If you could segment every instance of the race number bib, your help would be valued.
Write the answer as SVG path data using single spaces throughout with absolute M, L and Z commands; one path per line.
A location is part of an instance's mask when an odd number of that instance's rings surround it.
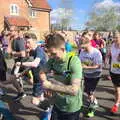
M 120 63 L 113 63 L 112 66 L 114 69 L 120 69 Z

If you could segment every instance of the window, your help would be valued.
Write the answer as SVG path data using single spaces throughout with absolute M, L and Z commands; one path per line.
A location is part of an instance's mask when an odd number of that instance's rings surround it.
M 19 15 L 19 9 L 18 5 L 15 4 L 11 4 L 10 7 L 10 15 Z
M 34 18 L 35 16 L 36 18 L 36 11 L 31 9 L 30 7 L 30 16 Z

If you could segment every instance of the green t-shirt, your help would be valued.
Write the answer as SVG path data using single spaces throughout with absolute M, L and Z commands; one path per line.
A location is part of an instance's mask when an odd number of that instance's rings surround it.
M 67 70 L 68 64 L 69 59 L 70 57 L 68 52 L 66 55 L 66 59 L 64 61 L 60 61 L 53 59 L 49 59 L 47 65 L 47 67 L 50 71 L 50 69 L 54 71 L 55 72 L 54 79 L 60 82 L 61 82 L 66 85 L 71 85 L 71 80 L 77 78 L 82 79 L 82 70 L 81 63 L 78 57 L 76 56 L 72 56 L 72 59 L 70 61 L 69 68 L 70 72 L 71 72 L 69 76 L 65 74 L 65 71 L 69 71 Z M 81 85 L 78 93 L 76 96 L 67 95 L 65 94 L 61 94 L 56 92 L 55 95 L 55 105 L 61 110 L 59 111 L 70 112 L 75 112 L 81 109 L 82 103 L 82 90 Z

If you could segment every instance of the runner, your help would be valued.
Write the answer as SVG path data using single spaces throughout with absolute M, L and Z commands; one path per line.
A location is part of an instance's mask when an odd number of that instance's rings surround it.
M 100 33 L 96 32 L 93 34 L 93 40 L 94 40 L 96 44 L 96 48 L 99 49 L 102 55 L 103 59 L 103 66 L 107 67 L 106 66 L 105 62 L 106 56 L 106 52 L 107 52 L 106 48 L 106 44 L 104 40 L 103 38 L 102 40 L 102 37 Z
M 29 37 L 26 42 L 28 43 L 26 44 L 28 49 L 30 50 L 30 56 L 33 56 L 34 58 L 35 59 L 31 62 L 24 62 L 20 63 L 22 62 L 17 62 L 16 64 L 17 66 L 21 66 L 21 65 L 25 67 L 30 67 L 32 71 L 33 77 L 33 95 L 34 97 L 32 99 L 32 103 L 36 105 L 39 105 L 40 101 L 43 101 L 44 100 L 43 93 L 42 84 L 39 79 L 39 72 L 42 67 L 43 67 L 46 62 L 46 56 L 44 51 L 43 48 L 42 48 L 39 46 L 37 46 L 36 41 L 37 40 L 35 40 L 30 37 Z
M 115 103 L 111 109 L 111 112 L 114 113 L 118 112 L 118 110 L 120 103 L 120 34 L 118 33 L 116 33 L 114 37 L 114 42 L 111 47 L 111 68 L 110 73 L 112 80 L 112 82 L 115 88 L 115 96 L 116 100 L 115 98 Z
M 7 65 L 5 61 L 4 56 L 1 50 L 0 51 L 0 82 L 6 81 L 6 77 Z M 0 96 L 5 94 L 4 93 L 4 92 L 2 88 L 0 86 Z
M 76 44 L 77 47 L 79 47 L 79 41 L 81 37 L 79 33 L 77 32 L 76 31 L 75 39 L 74 40 Z
M 81 47 L 82 49 L 79 56 L 82 63 L 84 75 L 85 91 L 87 93 L 89 102 L 89 107 L 87 116 L 89 117 L 93 117 L 94 115 L 95 109 L 98 105 L 98 102 L 94 94 L 97 85 L 101 76 L 102 68 L 102 56 L 100 52 L 100 51 L 93 47 L 92 46 L 90 41 L 89 36 L 87 33 L 83 38 L 82 42 L 81 43 Z
M 11 26 L 10 29 L 11 36 L 13 39 L 11 42 L 11 48 L 12 46 L 10 53 L 11 51 L 10 55 L 11 53 L 14 58 L 15 63 L 13 67 L 12 72 L 10 73 L 14 74 L 18 74 L 16 73 L 23 71 L 24 68 L 19 67 L 21 68 L 16 68 L 15 64 L 16 64 L 16 62 L 21 62 L 26 60 L 25 57 L 26 56 L 25 51 L 25 46 L 23 36 L 21 35 L 21 31 L 18 31 L 17 27 L 15 26 Z M 23 89 L 21 93 L 17 93 L 19 94 L 13 99 L 16 101 L 27 96 L 26 95 L 24 92 L 24 91 Z M 18 81 L 22 90 L 23 88 L 22 78 L 17 79 L 17 83 Z
M 43 72 L 40 73 L 40 78 L 43 82 L 43 87 L 46 89 L 51 90 L 55 92 L 55 102 L 52 113 L 51 120 L 79 120 L 79 114 L 81 109 L 82 103 L 82 91 L 81 86 L 82 70 L 80 61 L 78 57 L 76 56 L 70 56 L 69 53 L 66 53 L 65 46 L 65 40 L 61 35 L 56 33 L 57 34 L 51 34 L 46 37 L 46 46 L 50 55 L 50 59 L 48 61 L 47 66 L 47 70 L 50 72 L 51 69 L 54 73 L 53 78 L 54 76 L 54 81 L 48 81 L 46 77 L 46 74 Z

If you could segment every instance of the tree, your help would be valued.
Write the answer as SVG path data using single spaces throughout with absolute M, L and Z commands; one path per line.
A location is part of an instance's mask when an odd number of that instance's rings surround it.
M 62 29 L 69 29 L 67 28 L 71 25 L 70 24 L 73 19 L 74 3 L 74 1 L 72 0 L 61 0 L 59 6 L 59 7 L 63 9 L 63 14 L 60 14 L 60 22 Z
M 74 19 L 74 14 L 73 16 L 74 10 L 74 1 L 72 0 L 60 0 L 59 4 L 58 5 L 58 9 L 57 9 L 53 11 L 53 16 L 51 13 L 51 17 L 53 22 L 52 24 L 53 28 L 57 28 L 58 26 L 58 29 L 64 30 L 68 30 L 71 26 L 70 26 L 73 19 Z
M 103 5 L 99 6 L 101 5 L 97 6 L 95 4 L 92 10 L 89 14 L 89 22 L 88 20 L 86 24 L 87 28 L 92 28 L 96 30 L 109 31 L 115 31 L 117 27 L 119 24 L 120 15 L 118 14 L 119 12 L 119 6 L 111 6 L 113 5 L 109 6 L 106 5 L 102 6 Z M 98 5 L 98 2 L 97 4 Z

